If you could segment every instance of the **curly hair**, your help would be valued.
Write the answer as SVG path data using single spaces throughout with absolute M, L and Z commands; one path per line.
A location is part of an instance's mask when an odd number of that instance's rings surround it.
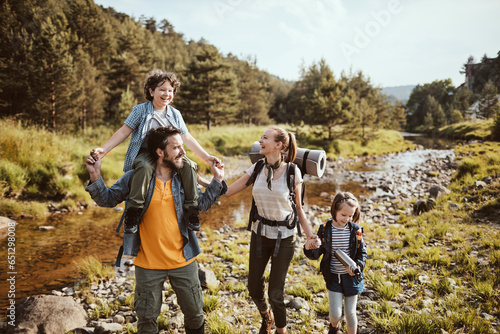
M 144 91 L 145 97 L 148 101 L 152 101 L 153 97 L 151 96 L 150 89 L 154 91 L 157 87 L 162 85 L 165 81 L 169 81 L 172 86 L 174 90 L 174 97 L 178 91 L 177 90 L 180 86 L 180 82 L 177 78 L 175 74 L 171 72 L 165 72 L 159 69 L 156 69 L 149 72 L 148 76 L 145 81 L 144 87 Z

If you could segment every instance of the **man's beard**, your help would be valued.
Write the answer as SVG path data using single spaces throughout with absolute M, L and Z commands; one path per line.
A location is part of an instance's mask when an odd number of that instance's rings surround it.
M 180 160 L 180 162 L 176 163 L 175 162 L 168 159 L 168 155 L 166 154 L 163 159 L 162 161 L 164 166 L 173 170 L 176 171 L 180 170 L 183 166 L 184 162 L 183 160 Z

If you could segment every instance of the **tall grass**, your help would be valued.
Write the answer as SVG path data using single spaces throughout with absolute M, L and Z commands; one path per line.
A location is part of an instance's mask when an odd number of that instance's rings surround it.
M 54 134 L 40 127 L 28 125 L 8 119 L 0 119 L 0 126 L 3 130 L 0 134 L 0 202 L 7 198 L 13 198 L 24 201 L 51 201 L 59 202 L 67 199 L 66 205 L 77 205 L 79 201 L 90 201 L 89 195 L 84 191 L 84 185 L 89 177 L 84 162 L 91 149 L 101 146 L 106 142 L 116 129 L 103 126 L 88 130 L 84 133 L 62 134 Z M 337 138 L 336 149 L 332 151 L 331 142 L 327 140 L 319 127 L 293 127 L 282 125 L 287 130 L 297 133 L 298 145 L 305 148 L 315 148 L 327 150 L 330 157 L 376 154 L 404 149 L 409 145 L 396 131 L 379 130 L 375 139 L 364 146 L 355 140 L 351 142 Z M 248 154 L 253 143 L 259 140 L 262 134 L 268 126 L 251 126 L 231 125 L 215 127 L 208 131 L 202 125 L 192 125 L 189 129 L 199 143 L 211 154 L 219 157 Z M 122 169 L 129 139 L 118 146 L 103 159 L 101 173 L 108 184 L 119 178 L 123 174 Z M 9 205 L 0 205 L 2 215 L 17 215 L 22 208 Z M 209 166 L 203 162 L 188 149 L 188 156 L 196 161 L 202 174 L 208 172 Z
M 88 256 L 77 263 L 77 269 L 80 277 L 84 279 L 86 284 L 90 284 L 98 281 L 103 278 L 107 278 L 115 276 L 115 272 L 112 266 L 102 264 L 96 257 L 92 256 Z

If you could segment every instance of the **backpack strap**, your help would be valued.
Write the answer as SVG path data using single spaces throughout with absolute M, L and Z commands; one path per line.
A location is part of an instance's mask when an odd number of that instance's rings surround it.
M 296 165 L 293 163 L 288 163 L 287 170 L 287 183 L 289 190 L 289 199 L 291 203 L 293 214 L 293 220 L 291 223 L 289 228 L 293 228 L 295 223 L 297 229 L 298 236 L 302 236 L 300 225 L 298 221 L 298 215 L 296 205 L 295 182 L 295 177 Z M 303 206 L 304 190 L 304 182 L 302 182 L 302 188 L 301 203 Z
M 261 158 L 263 159 L 260 159 L 256 162 L 254 170 L 246 184 L 246 186 L 253 185 L 258 175 L 264 166 L 265 162 L 265 158 Z M 249 219 L 247 229 L 249 231 L 251 231 L 252 222 L 255 221 L 256 213 L 257 215 L 257 210 L 253 196 L 252 197 L 252 204 L 249 216 Z

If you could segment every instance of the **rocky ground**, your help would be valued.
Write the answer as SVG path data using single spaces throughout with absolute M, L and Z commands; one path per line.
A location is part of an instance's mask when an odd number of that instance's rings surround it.
M 404 153 L 391 154 L 373 159 L 340 159 L 336 162 L 328 162 L 325 178 L 334 178 L 340 174 L 348 180 L 361 180 L 366 188 L 373 192 L 361 199 L 364 224 L 368 230 L 374 223 L 379 228 L 388 228 L 396 225 L 400 214 L 411 215 L 413 210 L 412 199 L 419 198 L 427 198 L 429 193 L 433 195 L 448 191 L 446 187 L 456 166 L 452 151 L 441 152 L 421 150 L 422 162 L 410 168 L 393 166 L 390 171 L 372 172 L 355 171 L 350 167 L 360 164 L 369 167 L 381 161 L 397 158 L 405 159 Z M 56 296 L 69 297 L 81 314 L 82 309 L 89 315 L 95 315 L 101 305 L 113 305 L 118 301 L 121 306 L 111 315 L 75 325 L 78 329 L 76 333 L 127 333 L 127 326 L 133 327 L 137 319 L 127 302 L 133 292 L 133 267 L 127 263 L 119 269 L 115 278 L 98 282 L 92 285 L 86 298 L 80 298 L 79 287 L 70 287 L 52 293 Z M 259 322 L 258 312 L 245 291 L 229 291 L 221 288 L 217 294 L 219 301 L 218 308 L 214 311 L 219 319 L 231 325 L 229 333 L 257 333 Z M 326 333 L 328 324 L 327 315 L 311 317 L 313 307 L 328 295 L 323 292 L 315 294 L 310 300 L 286 294 L 290 333 L 301 333 L 304 326 L 303 322 L 307 321 L 313 333 Z M 210 253 L 203 255 L 200 264 L 206 274 L 209 285 L 237 286 L 241 282 L 246 284 L 246 277 L 242 277 L 238 273 L 245 270 L 245 265 L 237 265 L 219 256 Z M 373 311 L 377 296 L 367 281 L 367 288 L 359 299 L 358 317 L 359 323 L 359 333 L 376 333 L 369 314 Z M 165 284 L 165 297 L 163 307 L 165 314 L 165 324 L 169 329 L 161 332 L 168 333 L 184 333 L 182 315 L 176 303 L 175 295 L 168 291 L 168 284 Z M 288 274 L 287 287 L 306 282 L 310 276 L 317 275 L 316 269 L 305 258 L 293 262 L 293 274 Z M 248 240 L 248 232 L 243 228 L 236 229 L 226 226 L 215 232 L 225 244 L 236 243 L 244 245 Z M 330 210 L 329 204 L 334 194 L 323 193 L 324 202 L 307 208 L 307 214 L 314 226 L 321 223 Z M 249 165 L 247 160 L 235 159 L 226 162 L 227 169 L 233 171 L 233 177 L 243 172 Z M 374 243 L 367 233 L 365 240 L 369 247 L 389 250 L 390 240 L 379 239 Z M 209 249 L 207 232 L 201 232 L 199 236 L 201 241 L 202 250 Z M 393 265 L 388 271 L 402 270 L 403 263 Z M 225 268 L 218 276 L 213 273 L 218 270 L 206 264 L 217 264 L 216 268 Z M 296 253 L 302 253 L 303 240 L 299 238 Z M 412 298 L 411 291 L 402 291 L 402 299 Z M 398 308 L 396 302 L 393 307 Z

